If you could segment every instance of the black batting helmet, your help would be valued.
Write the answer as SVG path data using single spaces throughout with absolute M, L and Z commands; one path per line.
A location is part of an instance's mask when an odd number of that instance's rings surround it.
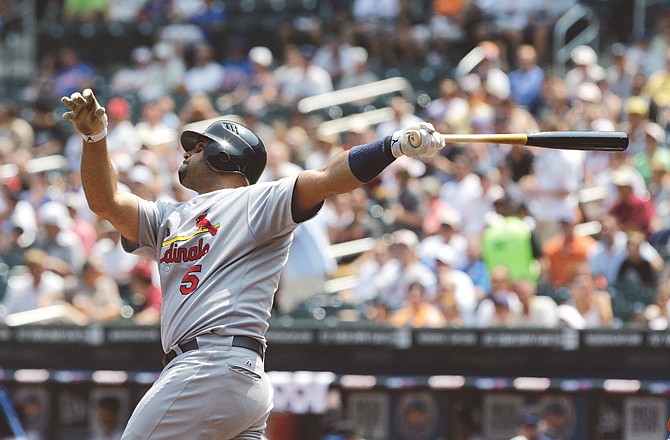
M 256 183 L 260 177 L 266 165 L 267 159 L 265 148 L 261 140 L 248 128 L 238 123 L 228 120 L 219 120 L 208 126 L 204 131 L 200 132 L 189 130 L 184 131 L 181 136 L 181 144 L 186 151 L 193 149 L 201 136 L 212 140 L 205 148 L 203 152 L 206 163 L 214 170 L 220 172 L 231 172 L 243 174 L 250 184 Z

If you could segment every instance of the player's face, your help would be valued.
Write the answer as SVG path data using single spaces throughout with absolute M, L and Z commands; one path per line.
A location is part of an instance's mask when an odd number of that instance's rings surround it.
M 197 142 L 194 148 L 184 153 L 184 160 L 178 171 L 179 182 L 185 187 L 191 189 L 196 190 L 198 182 L 205 178 L 205 174 L 210 170 L 203 158 L 203 151 L 210 140 L 203 138 Z

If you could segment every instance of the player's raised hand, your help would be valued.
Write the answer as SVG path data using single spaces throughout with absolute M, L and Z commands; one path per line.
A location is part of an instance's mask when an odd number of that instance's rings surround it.
M 392 154 L 396 157 L 403 155 L 414 157 L 426 157 L 431 156 L 444 147 L 445 143 L 443 136 L 435 130 L 431 123 L 422 122 L 397 131 L 392 135 L 391 146 Z
M 71 110 L 64 113 L 62 117 L 66 120 L 71 121 L 77 130 L 83 135 L 86 142 L 94 142 L 101 139 L 106 134 L 107 124 L 107 116 L 104 107 L 100 106 L 91 89 L 85 89 L 83 93 L 75 92 L 69 98 L 65 97 L 61 98 L 61 102 Z

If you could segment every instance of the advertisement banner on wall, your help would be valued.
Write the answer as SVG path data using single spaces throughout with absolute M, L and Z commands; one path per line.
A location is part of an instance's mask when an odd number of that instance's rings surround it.
M 358 428 L 362 437 L 368 440 L 386 440 L 390 438 L 389 433 L 390 407 L 390 395 L 386 392 L 378 392 L 362 391 L 360 392 L 352 392 L 348 394 L 346 405 L 347 411 L 347 418 L 352 424 Z
M 667 399 L 656 397 L 628 397 L 624 399 L 623 406 L 624 440 L 652 440 L 665 439 L 668 435 L 667 426 L 668 414 Z
M 443 422 L 446 411 L 446 405 L 443 398 L 440 394 L 429 391 L 407 391 L 395 395 L 393 403 L 391 431 L 398 440 L 434 440 L 440 438 L 440 434 L 443 430 Z

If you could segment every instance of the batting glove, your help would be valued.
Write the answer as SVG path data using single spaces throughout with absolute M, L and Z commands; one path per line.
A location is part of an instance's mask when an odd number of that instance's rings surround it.
M 66 97 L 61 98 L 61 102 L 71 110 L 63 114 L 63 118 L 72 122 L 77 131 L 82 134 L 84 141 L 90 143 L 99 141 L 107 135 L 107 116 L 104 108 L 99 105 L 91 89 L 85 89 L 82 93 L 76 92 L 71 95 L 70 98 Z
M 414 157 L 430 157 L 445 146 L 445 142 L 441 134 L 437 132 L 432 124 L 424 122 L 419 123 L 394 132 L 391 138 L 391 151 L 394 157 L 398 158 L 403 155 Z

